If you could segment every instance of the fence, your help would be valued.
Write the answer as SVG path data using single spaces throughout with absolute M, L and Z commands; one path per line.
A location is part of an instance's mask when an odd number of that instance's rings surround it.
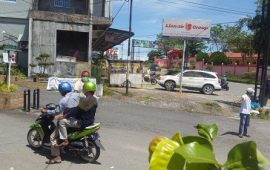
M 203 64 L 203 62 L 197 62 L 196 65 L 196 69 L 204 70 L 208 70 L 211 71 L 216 72 L 220 75 L 223 75 L 225 73 L 229 73 L 235 75 L 242 75 L 246 72 L 256 71 L 256 65 L 236 65 L 238 64 L 230 65 L 217 65 L 207 64 Z

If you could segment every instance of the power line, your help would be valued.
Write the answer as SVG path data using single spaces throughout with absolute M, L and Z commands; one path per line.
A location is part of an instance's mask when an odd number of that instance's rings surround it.
M 125 0 L 124 1 L 119 9 L 115 15 L 112 19 L 113 22 L 114 20 L 122 9 L 124 5 L 127 1 Z
M 242 15 L 247 14 L 256 14 L 254 13 L 240 11 L 236 11 L 228 9 L 225 10 L 225 8 L 223 9 L 219 9 L 213 6 L 214 7 L 205 7 L 205 6 L 203 7 L 197 4 L 192 3 L 194 2 L 187 1 L 182 1 L 182 2 L 194 4 L 189 6 L 193 7 L 198 8 L 206 10 L 221 12 L 223 13 L 230 14 Z M 171 4 L 175 4 L 173 5 L 179 4 L 179 2 L 175 2 L 162 0 L 156 0 L 163 3 Z M 174 7 L 178 7 L 176 6 L 171 6 Z M 198 6 L 193 6 L 196 5 Z M 203 5 L 202 3 L 201 5 Z
M 249 12 L 245 11 L 244 13 L 244 11 L 240 11 L 226 8 L 219 7 L 210 5 L 203 4 L 195 2 L 188 1 L 184 0 L 179 0 L 181 1 L 192 4 L 194 4 L 207 7 L 212 8 L 224 10 L 229 11 L 238 12 L 236 13 L 242 12 L 240 13 L 254 14 L 254 13 Z

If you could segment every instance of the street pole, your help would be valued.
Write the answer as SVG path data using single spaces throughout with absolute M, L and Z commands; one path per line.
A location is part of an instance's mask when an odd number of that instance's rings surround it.
M 126 95 L 128 95 L 128 91 L 129 79 L 129 63 L 128 59 L 130 58 L 130 49 L 131 37 L 131 33 L 132 17 L 132 6 L 133 0 L 129 0 L 130 2 L 130 8 L 129 23 L 129 33 L 128 48 L 128 52 L 127 65 L 126 80 Z
M 10 86 L 11 82 L 10 80 L 11 74 L 11 58 L 9 58 L 8 69 L 8 90 L 10 90 Z
M 184 45 L 183 50 L 182 61 L 181 72 L 181 76 L 179 78 L 180 90 L 179 88 L 180 95 L 182 92 L 182 82 L 184 67 L 185 56 L 186 44 L 186 40 L 184 40 Z

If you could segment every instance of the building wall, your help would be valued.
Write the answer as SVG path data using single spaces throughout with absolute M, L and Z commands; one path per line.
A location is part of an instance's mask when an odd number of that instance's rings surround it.
M 105 17 L 105 13 L 104 9 L 105 11 L 104 4 L 104 0 L 93 0 L 93 16 L 96 16 Z
M 61 68 L 69 67 L 70 63 L 68 61 L 66 66 L 64 62 L 60 64 L 57 64 L 56 55 L 56 48 L 57 30 L 75 31 L 82 32 L 89 32 L 89 25 L 75 24 L 60 23 L 45 21 L 41 21 L 35 20 L 33 21 L 32 44 L 32 56 L 31 63 L 35 63 L 35 57 L 39 56 L 40 53 L 44 53 L 45 52 L 51 55 L 51 61 L 55 63 L 55 66 L 51 67 L 48 71 L 49 74 L 53 74 L 55 72 L 61 72 Z M 68 73 L 68 75 L 71 75 L 76 73 L 74 72 L 70 72 L 72 73 Z M 56 66 L 60 66 L 60 70 L 56 70 L 59 68 Z

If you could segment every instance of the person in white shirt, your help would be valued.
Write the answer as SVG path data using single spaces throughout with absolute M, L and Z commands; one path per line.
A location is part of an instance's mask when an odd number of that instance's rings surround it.
M 74 91 L 79 93 L 82 92 L 82 89 L 85 82 L 89 82 L 89 76 L 90 76 L 89 72 L 85 70 L 85 72 L 84 70 L 81 74 L 81 78 L 77 80 L 74 86 Z
M 249 137 L 251 136 L 247 134 L 247 129 L 250 123 L 250 119 L 251 105 L 251 99 L 254 94 L 254 90 L 251 88 L 247 88 L 246 93 L 237 101 L 240 102 L 241 102 L 240 115 L 239 135 L 240 139 L 241 138 L 244 136 Z

